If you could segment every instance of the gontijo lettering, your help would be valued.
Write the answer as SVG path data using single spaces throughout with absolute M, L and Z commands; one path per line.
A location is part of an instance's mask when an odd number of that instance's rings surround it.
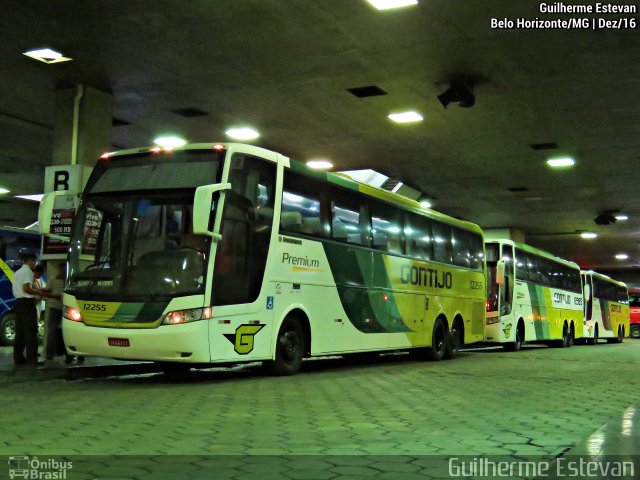
M 320 261 L 306 257 L 293 256 L 286 252 L 282 253 L 282 262 L 291 265 L 302 266 L 316 268 L 320 267 Z
M 401 266 L 400 273 L 400 277 L 401 283 L 428 287 L 451 289 L 452 287 L 452 273 L 444 271 L 438 272 L 438 270 L 433 268 L 419 267 L 405 264 Z

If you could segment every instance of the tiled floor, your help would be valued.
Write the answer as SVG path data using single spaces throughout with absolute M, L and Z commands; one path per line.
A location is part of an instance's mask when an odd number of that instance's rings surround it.
M 468 352 L 455 360 L 436 363 L 412 361 L 403 356 L 385 357 L 370 365 L 332 359 L 307 362 L 302 373 L 294 377 L 265 377 L 258 368 L 193 372 L 181 381 L 159 374 L 122 376 L 107 379 L 28 381 L 0 384 L 2 395 L 0 455 L 140 455 L 153 457 L 152 467 L 147 466 L 151 457 L 129 457 L 124 460 L 105 459 L 99 471 L 79 468 L 74 473 L 103 478 L 109 469 L 118 478 L 199 478 L 192 470 L 217 471 L 215 478 L 441 478 L 447 478 L 447 460 L 454 456 L 528 458 L 553 461 L 557 456 L 584 455 L 600 458 L 607 455 L 628 455 L 640 452 L 640 374 L 640 341 L 627 340 L 621 345 L 577 346 L 567 350 L 533 346 L 513 354 L 496 349 Z M 140 462 L 142 472 L 153 471 L 154 477 L 137 474 L 131 462 Z

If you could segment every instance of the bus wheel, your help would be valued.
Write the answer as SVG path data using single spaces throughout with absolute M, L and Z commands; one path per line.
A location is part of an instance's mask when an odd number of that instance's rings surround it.
M 459 353 L 460 348 L 464 343 L 464 338 L 463 327 L 460 319 L 455 319 L 450 333 L 449 340 L 446 345 L 445 352 L 445 358 L 452 359 L 457 357 Z
M 575 330 L 573 322 L 570 325 L 568 341 L 568 343 L 567 347 L 570 347 L 574 345 L 575 343 Z
M 447 338 L 445 326 L 439 317 L 434 324 L 432 335 L 432 345 L 426 350 L 426 355 L 429 360 L 435 361 L 439 361 L 443 359 L 446 351 Z
M 517 325 L 515 337 L 515 341 L 504 344 L 504 349 L 511 351 L 520 351 L 522 346 L 524 342 L 524 326 L 522 320 L 520 320 Z
M 633 338 L 640 338 L 640 324 L 632 324 L 630 330 L 630 337 Z
M 561 348 L 566 348 L 570 346 L 569 340 L 570 336 L 568 327 L 566 322 L 565 321 L 563 328 L 562 335 L 562 339 L 558 341 L 557 341 L 556 345 Z
M 598 342 L 598 327 L 596 324 L 594 331 L 594 337 L 590 339 L 587 340 L 590 345 L 596 345 Z
M 620 326 L 619 327 L 618 332 L 617 343 L 623 343 L 624 339 L 624 327 Z
M 292 375 L 296 374 L 299 370 L 301 366 L 305 350 L 304 333 L 299 321 L 293 317 L 287 317 L 283 322 L 280 328 L 276 342 L 275 360 L 263 363 L 269 373 L 281 376 Z
M 14 342 L 15 336 L 15 313 L 9 313 L 0 320 L 0 345 L 12 346 Z

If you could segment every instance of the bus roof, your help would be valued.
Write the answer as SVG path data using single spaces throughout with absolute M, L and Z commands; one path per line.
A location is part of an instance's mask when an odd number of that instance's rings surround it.
M 307 166 L 302 162 L 290 158 L 290 169 L 316 178 L 320 181 L 336 185 L 347 188 L 377 199 L 400 207 L 406 210 L 411 211 L 460 228 L 482 234 L 482 229 L 476 224 L 466 221 L 457 219 L 436 211 L 422 207 L 419 202 L 383 189 L 359 182 L 341 173 L 324 172 L 312 169 Z
M 492 239 L 485 242 L 488 243 L 499 243 L 511 245 L 526 252 L 534 254 L 557 262 L 575 269 L 580 269 L 579 265 L 575 262 L 558 257 L 548 252 L 526 244 L 509 239 Z
M 422 208 L 420 203 L 409 198 L 375 187 L 356 181 L 340 173 L 323 172 L 309 168 L 303 162 L 282 156 L 288 160 L 291 169 L 316 178 L 321 181 L 341 186 L 398 206 L 402 208 L 460 228 L 482 234 L 482 229 L 474 223 L 457 219 L 430 209 Z M 235 145 L 245 147 L 249 147 L 259 153 L 260 150 L 272 154 L 276 152 L 247 144 L 219 142 L 221 143 L 195 143 L 173 148 L 169 151 L 200 150 L 209 150 L 213 147 L 219 145 L 227 149 Z M 143 147 L 106 153 L 109 158 L 120 156 L 148 153 L 160 147 L 154 146 Z
M 581 270 L 581 274 L 590 275 L 595 276 L 601 279 L 625 288 L 627 288 L 627 287 L 626 283 L 616 280 L 608 276 L 592 270 Z

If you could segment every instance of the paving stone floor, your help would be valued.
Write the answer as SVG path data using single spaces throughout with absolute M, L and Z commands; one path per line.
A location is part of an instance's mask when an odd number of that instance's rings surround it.
M 621 345 L 576 346 L 567 350 L 532 346 L 514 354 L 491 348 L 466 352 L 458 359 L 436 363 L 411 360 L 405 356 L 388 356 L 369 364 L 334 359 L 306 361 L 303 373 L 293 377 L 266 377 L 255 367 L 193 372 L 182 379 L 173 379 L 161 374 L 133 375 L 103 379 L 30 381 L 0 384 L 3 407 L 0 413 L 0 455 L 60 456 L 65 455 L 139 455 L 109 465 L 109 458 L 89 457 L 101 464 L 99 475 L 88 467 L 74 471 L 96 478 L 200 478 L 191 471 L 218 468 L 215 478 L 406 478 L 451 478 L 433 467 L 433 460 L 465 455 L 476 457 L 491 455 L 519 458 L 555 459 L 559 455 L 632 455 L 640 452 L 640 341 L 627 340 Z M 154 457 L 153 477 L 144 476 L 150 469 L 142 465 Z

